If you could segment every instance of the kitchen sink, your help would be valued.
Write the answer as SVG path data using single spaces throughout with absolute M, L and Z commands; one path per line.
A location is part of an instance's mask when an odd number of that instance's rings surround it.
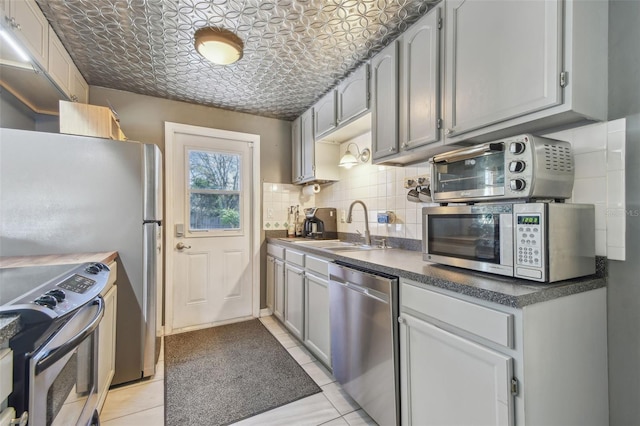
M 382 249 L 382 247 L 364 245 L 351 242 L 336 240 L 311 240 L 307 241 L 291 241 L 300 246 L 306 246 L 331 252 L 354 251 L 365 251 Z

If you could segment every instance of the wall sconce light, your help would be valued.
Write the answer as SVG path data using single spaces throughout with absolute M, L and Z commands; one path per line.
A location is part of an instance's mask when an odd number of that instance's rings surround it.
M 370 150 L 367 148 L 363 149 L 361 153 L 357 144 L 353 143 L 348 143 L 347 149 L 345 153 L 340 160 L 339 167 L 343 167 L 349 169 L 353 166 L 366 163 L 370 158 Z M 354 145 L 357 155 L 352 154 L 350 147 Z
M 230 31 L 225 29 L 213 27 L 205 27 L 197 30 L 194 35 L 195 41 L 195 48 L 201 55 L 213 63 L 220 65 L 229 65 L 241 59 L 243 55 L 243 42 L 237 35 Z

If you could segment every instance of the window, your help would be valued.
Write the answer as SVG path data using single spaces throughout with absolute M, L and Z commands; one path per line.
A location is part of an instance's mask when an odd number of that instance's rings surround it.
M 194 231 L 223 230 L 239 230 L 241 226 L 240 196 L 241 192 L 241 155 L 210 151 L 188 150 L 189 186 L 188 191 L 190 212 L 189 219 L 189 230 Z

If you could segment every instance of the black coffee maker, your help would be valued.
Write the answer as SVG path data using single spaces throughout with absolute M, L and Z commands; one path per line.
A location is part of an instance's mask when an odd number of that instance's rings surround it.
M 337 213 L 335 208 L 318 208 L 314 207 L 310 208 L 304 209 L 305 216 L 306 218 L 303 225 L 303 236 L 307 238 L 322 239 L 337 239 Z

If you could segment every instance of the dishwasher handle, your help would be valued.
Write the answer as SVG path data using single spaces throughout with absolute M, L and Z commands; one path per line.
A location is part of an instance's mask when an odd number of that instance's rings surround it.
M 348 289 L 386 304 L 389 304 L 389 297 L 385 294 L 378 291 L 355 284 L 347 281 L 337 280 L 332 276 L 329 281 L 332 282 Z

